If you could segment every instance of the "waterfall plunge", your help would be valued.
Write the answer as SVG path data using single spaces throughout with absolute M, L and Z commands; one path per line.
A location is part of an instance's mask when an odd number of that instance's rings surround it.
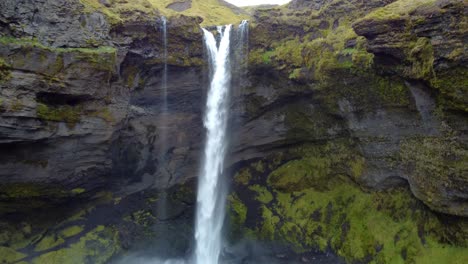
M 195 237 L 196 241 L 195 258 L 196 264 L 217 264 L 222 246 L 222 228 L 224 220 L 225 210 L 225 191 L 221 188 L 219 179 L 223 172 L 223 165 L 226 153 L 226 135 L 228 116 L 228 96 L 231 79 L 229 55 L 230 53 L 230 40 L 231 24 L 224 28 L 218 27 L 221 40 L 218 48 L 217 43 L 213 34 L 203 28 L 205 43 L 208 51 L 209 61 L 212 71 L 211 85 L 208 94 L 204 124 L 207 130 L 207 135 L 204 153 L 204 161 L 199 181 L 198 189 L 196 223 Z

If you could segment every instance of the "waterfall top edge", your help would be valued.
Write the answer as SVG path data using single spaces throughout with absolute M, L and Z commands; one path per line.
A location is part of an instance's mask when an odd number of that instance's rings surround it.
M 232 22 L 231 24 L 219 25 L 204 26 L 204 27 L 201 26 L 199 27 L 208 31 L 216 31 L 218 27 L 225 27 L 229 26 L 234 27 L 234 25 Z M 237 29 L 238 28 L 245 26 L 249 24 L 249 20 L 243 20 L 237 25 Z

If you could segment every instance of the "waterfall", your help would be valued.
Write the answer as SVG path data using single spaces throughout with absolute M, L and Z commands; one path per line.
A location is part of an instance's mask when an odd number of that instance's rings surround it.
M 222 226 L 224 221 L 225 209 L 225 198 L 226 194 L 221 185 L 220 177 L 223 172 L 223 165 L 226 153 L 226 134 L 228 118 L 228 98 L 231 79 L 229 55 L 230 55 L 230 39 L 231 25 L 223 27 L 218 27 L 218 32 L 220 36 L 219 49 L 213 34 L 207 30 L 203 29 L 205 44 L 208 50 L 209 62 L 212 69 L 211 83 L 209 88 L 204 119 L 204 125 L 207 131 L 207 135 L 204 152 L 204 159 L 198 186 L 197 207 L 195 233 L 196 244 L 195 253 L 195 258 L 196 264 L 217 264 L 219 259 L 222 246 Z
M 161 83 L 163 92 L 163 105 L 162 109 L 164 113 L 167 111 L 167 70 L 168 72 L 167 65 L 167 59 L 168 55 L 167 48 L 167 20 L 164 16 L 161 18 L 162 22 L 162 33 L 163 53 L 163 72 L 162 79 Z
M 167 114 L 168 110 L 167 95 L 167 84 L 168 74 L 167 59 L 168 55 L 167 46 L 167 20 L 163 15 L 161 18 L 161 39 L 163 46 L 162 58 L 163 60 L 163 65 L 161 81 L 162 99 L 162 105 L 160 111 L 160 127 L 159 134 L 160 148 L 158 156 L 159 165 L 160 171 L 162 168 L 164 177 L 166 177 L 166 157 L 165 159 L 167 148 L 166 142 L 167 140 L 167 127 L 168 123 Z M 157 201 L 158 215 L 159 220 L 166 220 L 167 216 L 167 189 L 162 189 L 159 196 Z M 166 234 L 163 230 L 161 234 Z
M 239 48 L 240 50 L 239 55 L 241 64 L 242 72 L 241 74 L 245 76 L 248 70 L 248 53 L 249 45 L 248 47 L 249 39 L 249 25 L 248 20 L 243 20 L 239 26 L 239 43 L 240 47 Z

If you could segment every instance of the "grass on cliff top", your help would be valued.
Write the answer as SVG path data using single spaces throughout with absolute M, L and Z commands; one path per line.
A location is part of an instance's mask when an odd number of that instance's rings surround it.
M 396 19 L 407 16 L 413 12 L 418 8 L 435 4 L 436 0 L 399 0 L 395 2 L 383 7 L 376 10 L 370 13 L 363 18 L 363 20 L 371 19 L 374 20 L 387 20 Z
M 168 8 L 166 8 L 168 5 L 178 1 L 170 0 L 130 0 L 123 3 L 114 3 L 109 7 L 104 6 L 97 0 L 79 0 L 85 7 L 85 11 L 99 11 L 106 15 L 109 18 L 110 22 L 115 24 L 128 19 L 128 13 L 136 11 L 139 11 L 148 15 L 159 16 L 163 15 L 169 17 L 181 14 L 188 16 L 198 16 L 203 18 L 202 26 L 229 24 L 232 23 L 237 23 L 244 19 L 247 19 L 248 15 L 240 15 L 235 13 L 228 7 L 224 5 L 217 0 L 192 0 L 192 4 L 190 8 L 182 12 L 178 12 Z
M 76 52 L 88 54 L 101 54 L 105 53 L 112 54 L 116 53 L 116 48 L 107 46 L 104 46 L 96 48 L 53 48 L 42 44 L 35 39 L 22 38 L 4 37 L 0 37 L 0 45 L 17 44 L 23 46 L 31 47 L 35 47 L 47 50 L 52 51 L 63 53 L 72 52 Z

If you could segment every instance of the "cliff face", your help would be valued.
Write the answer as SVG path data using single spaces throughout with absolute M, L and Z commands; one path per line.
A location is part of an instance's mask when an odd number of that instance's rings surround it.
M 453 261 L 467 256 L 462 252 L 467 242 L 465 229 L 467 212 L 466 143 L 466 57 L 463 46 L 466 41 L 466 4 L 458 1 L 294 1 L 287 7 L 256 10 L 250 41 L 249 80 L 240 99 L 246 108 L 239 114 L 245 118 L 240 130 L 242 143 L 234 146 L 234 157 L 242 157 L 243 161 L 232 166 L 234 190 L 229 198 L 234 238 L 240 231 L 265 240 L 279 240 L 291 245 L 300 253 L 316 247 L 323 251 L 331 249 L 350 262 L 356 261 L 386 263 L 393 261 L 424 263 L 453 257 Z M 433 242 L 443 244 L 443 236 L 448 236 L 455 253 L 450 256 L 427 245 Z M 449 217 L 444 214 L 462 216 Z
M 70 261 L 84 262 L 91 258 L 94 263 L 102 263 L 124 248 L 138 244 L 138 240 L 150 237 L 148 227 L 154 227 L 152 234 L 164 234 L 165 230 L 174 229 L 171 241 L 166 240 L 161 246 L 170 247 L 167 252 L 183 252 L 191 238 L 193 191 L 185 187 L 171 188 L 175 184 L 194 185 L 189 179 L 195 177 L 198 168 L 200 145 L 203 141 L 201 114 L 203 108 L 205 83 L 202 34 L 199 26 L 201 19 L 197 17 L 175 16 L 168 20 L 168 112 L 162 115 L 162 75 L 164 58 L 161 17 L 157 12 L 143 15 L 135 10 L 126 14 L 128 21 L 117 23 L 105 12 L 93 9 L 79 1 L 36 1 L 33 6 L 29 1 L 3 1 L 1 5 L 0 70 L 0 198 L 1 232 L 0 261 L 10 263 L 21 259 L 38 263 L 63 263 Z M 96 256 L 90 251 L 84 251 L 87 241 L 93 241 L 103 254 Z M 166 213 L 161 213 L 160 194 L 153 188 L 164 189 Z M 47 229 L 55 235 L 43 236 Z
M 467 175 L 467 109 L 466 4 L 462 1 L 376 1 L 295 0 L 285 7 L 259 9 L 252 15 L 248 72 L 237 72 L 233 87 L 231 114 L 231 152 L 226 163 L 232 179 L 233 190 L 229 199 L 231 219 L 235 233 L 267 240 L 282 240 L 299 252 L 330 249 L 350 262 L 376 260 L 384 263 L 394 260 L 424 262 L 426 257 L 460 259 L 466 246 L 468 182 Z M 61 215 L 61 225 L 32 224 L 5 225 L 0 252 L 7 252 L 11 260 L 25 259 L 47 264 L 53 254 L 59 262 L 82 247 L 75 234 L 85 241 L 104 236 L 99 246 L 106 249 L 101 257 L 80 254 L 81 258 L 93 258 L 98 263 L 104 262 L 123 248 L 132 248 L 141 239 L 165 236 L 163 229 L 171 230 L 178 253 L 186 251 L 191 238 L 194 179 L 197 175 L 204 136 L 202 117 L 207 83 L 200 18 L 181 15 L 171 16 L 168 21 L 168 52 L 167 113 L 163 113 L 163 51 L 161 13 L 143 0 L 130 7 L 124 2 L 121 9 L 114 1 L 62 1 L 3 1 L 0 5 L 0 213 L 7 220 L 22 218 L 34 209 L 69 207 L 84 209 L 71 217 Z M 453 254 L 433 249 L 446 246 Z M 21 239 L 13 235 L 16 229 L 21 229 Z M 74 227 L 73 235 L 67 236 L 68 227 Z M 55 235 L 43 236 L 45 229 Z M 102 219 L 107 212 L 113 219 Z M 171 208 L 162 214 L 162 207 Z
M 183 175 L 194 176 L 198 146 L 202 137 L 200 117 L 203 92 L 201 81 L 202 51 L 202 42 L 198 18 L 180 17 L 172 19 L 169 23 L 169 74 L 168 97 L 170 112 L 164 117 L 160 116 L 162 95 L 161 76 L 163 56 L 160 17 L 111 26 L 100 12 L 86 13 L 83 5 L 76 1 L 65 1 L 61 3 L 42 2 L 33 7 L 26 2 L 2 2 L 2 21 L 6 26 L 2 28 L 6 35 L 1 38 L 2 75 L 1 88 L 2 99 L 1 124 L 2 163 L 0 171 L 3 191 L 13 188 L 25 188 L 24 193 L 50 188 L 54 190 L 45 194 L 46 199 L 65 198 L 76 195 L 76 189 L 82 195 L 95 192 L 104 186 L 117 183 L 140 182 L 144 176 L 146 188 L 156 180 L 163 187 L 180 181 Z M 161 142 L 159 136 L 164 128 L 166 134 L 178 134 L 167 142 Z M 158 167 L 159 156 L 170 156 L 164 170 Z M 180 127 L 192 127 L 190 137 L 181 131 Z M 166 171 L 170 178 L 156 177 Z M 165 128 L 162 124 L 163 118 L 170 121 Z M 161 151 L 162 143 L 168 148 Z
M 273 129 L 267 129 L 269 140 L 254 139 L 252 145 L 246 142 L 244 151 L 257 148 L 268 148 L 272 144 L 288 146 L 295 143 L 350 138 L 357 144 L 358 154 L 364 158 L 363 171 L 355 180 L 363 185 L 376 189 L 383 189 L 400 184 L 407 179 L 416 196 L 434 209 L 446 213 L 466 216 L 466 194 L 463 162 L 466 157 L 466 115 L 464 111 L 466 90 L 466 57 L 461 50 L 467 34 L 460 25 L 466 24 L 462 2 L 425 2 L 408 7 L 401 1 L 391 4 L 379 1 L 361 2 L 324 2 L 320 11 L 297 10 L 301 4 L 306 6 L 318 3 L 295 1 L 287 9 L 259 10 L 256 15 L 258 23 L 252 30 L 251 82 L 245 97 L 248 124 L 259 124 L 257 117 L 269 118 Z M 416 150 L 416 145 L 430 142 L 441 146 L 452 142 L 454 149 L 436 149 Z M 442 176 L 449 168 L 441 164 L 448 164 L 443 155 L 452 155 L 457 168 L 450 176 Z M 439 172 L 429 172 L 428 163 L 432 163 Z M 447 31 L 440 29 L 446 24 L 452 27 Z M 385 7 L 372 12 L 379 5 Z M 264 72 L 273 69 L 273 74 Z M 451 79 L 453 83 L 447 83 L 447 78 Z M 238 156 L 249 156 L 244 152 Z

